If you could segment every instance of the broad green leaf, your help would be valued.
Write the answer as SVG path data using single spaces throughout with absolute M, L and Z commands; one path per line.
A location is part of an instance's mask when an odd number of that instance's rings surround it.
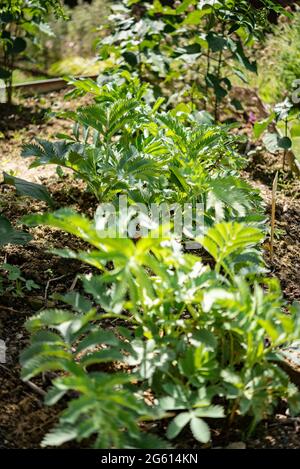
M 224 37 L 213 32 L 209 32 L 206 38 L 210 49 L 213 51 L 211 52 L 217 52 L 221 51 L 227 46 L 227 42 L 225 38 Z
M 26 41 L 24 38 L 18 37 L 13 41 L 12 48 L 12 53 L 14 54 L 18 54 L 22 52 L 26 49 L 27 45 Z
M 185 25 L 198 25 L 201 23 L 203 16 L 207 15 L 208 14 L 210 10 L 208 9 L 203 9 L 199 10 L 195 10 L 189 13 L 188 14 L 184 20 L 183 23 Z
M 53 207 L 54 203 L 48 191 L 44 186 L 26 181 L 22 179 L 15 177 L 3 172 L 4 182 L 6 184 L 11 185 L 15 187 L 18 194 L 31 197 L 35 199 L 40 200 L 46 202 L 49 206 Z
M 0 246 L 3 246 L 7 244 L 18 244 L 22 245 L 28 243 L 32 238 L 32 236 L 28 233 L 27 233 L 20 231 L 15 230 L 7 219 L 1 215 L 0 216 Z
M 300 137 L 300 123 L 293 123 L 290 129 L 290 133 L 292 138 L 299 137 Z
M 275 113 L 272 113 L 269 117 L 259 122 L 255 122 L 253 130 L 255 138 L 257 138 L 258 139 L 267 129 L 270 123 L 274 120 L 275 116 Z

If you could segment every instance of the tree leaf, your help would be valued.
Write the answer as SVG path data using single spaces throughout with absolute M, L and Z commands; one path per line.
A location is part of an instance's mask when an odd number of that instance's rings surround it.
M 122 53 L 123 57 L 128 64 L 133 67 L 136 67 L 138 63 L 137 55 L 132 52 L 127 51 Z
M 202 17 L 206 15 L 211 10 L 205 9 L 207 10 L 204 9 L 200 10 L 195 10 L 189 13 L 186 17 L 183 23 L 185 25 L 197 25 L 202 21 Z
M 222 406 L 216 405 L 212 405 L 208 407 L 202 407 L 197 409 L 193 411 L 194 416 L 199 417 L 218 418 L 224 418 L 225 416 L 224 410 Z

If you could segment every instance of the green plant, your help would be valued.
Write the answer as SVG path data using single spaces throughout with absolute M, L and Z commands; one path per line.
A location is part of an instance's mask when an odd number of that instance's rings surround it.
M 113 13 L 109 18 L 112 33 L 99 42 L 99 51 L 101 59 L 114 58 L 115 62 L 113 69 L 127 69 L 137 72 L 140 79 L 148 81 L 154 85 L 157 95 L 164 93 L 166 84 L 173 83 L 177 92 L 172 95 L 172 100 L 188 95 L 192 102 L 203 100 L 205 106 L 213 99 L 214 103 L 210 108 L 214 114 L 215 120 L 219 119 L 219 108 L 222 101 L 228 94 L 232 87 L 231 80 L 234 75 L 243 81 L 247 81 L 244 71 L 257 72 L 256 63 L 253 59 L 253 46 L 257 40 L 263 41 L 264 33 L 270 26 L 268 18 L 271 11 L 286 13 L 277 2 L 261 1 L 259 10 L 252 2 L 225 0 L 210 2 L 188 1 L 174 2 L 173 6 L 165 6 L 158 0 L 151 4 L 139 1 L 123 0 L 112 6 Z
M 24 289 L 30 292 L 34 289 L 39 289 L 40 287 L 32 280 L 26 280 L 22 275 L 22 273 L 19 267 L 7 263 L 3 263 L 0 267 L 1 270 L 5 272 L 7 279 L 10 283 L 9 282 L 9 286 L 5 286 L 2 278 L 0 278 L 0 293 L 2 294 L 6 293 L 10 293 L 14 296 L 19 297 L 24 297 Z
M 79 108 L 77 112 L 59 114 L 74 121 L 73 135 L 59 135 L 60 139 L 52 143 L 38 138 L 37 143 L 25 145 L 21 154 L 25 157 L 35 157 L 31 167 L 47 164 L 55 164 L 72 169 L 77 176 L 84 180 L 100 202 L 117 202 L 119 195 L 126 195 L 131 203 L 178 203 L 182 206 L 186 203 L 204 204 L 205 224 L 211 226 L 215 221 L 230 220 L 238 216 L 241 221 L 258 214 L 257 222 L 261 212 L 259 196 L 250 186 L 238 176 L 238 171 L 244 166 L 245 161 L 236 150 L 238 138 L 230 134 L 230 127 L 213 125 L 210 117 L 205 112 L 191 111 L 189 106 L 181 105 L 169 112 L 161 111 L 162 99 L 152 101 L 151 92 L 149 97 L 149 87 L 132 78 L 125 73 L 110 80 L 102 86 L 89 79 L 71 81 L 76 85 L 71 95 L 76 96 L 89 92 L 94 95 L 95 104 L 84 108 Z
M 77 236 L 92 245 L 89 251 L 54 250 L 56 254 L 85 262 L 100 270 L 101 275 L 82 277 L 85 292 L 92 296 L 95 306 L 75 293 L 59 299 L 74 307 L 74 313 L 66 310 L 47 310 L 29 320 L 27 327 L 33 335 L 31 347 L 22 355 L 23 379 L 29 379 L 47 370 L 64 370 L 64 376 L 55 378 L 46 399 L 47 404 L 53 404 L 70 391 L 76 391 L 76 396 L 69 394 L 68 409 L 63 413 L 58 427 L 44 440 L 44 444 L 59 444 L 73 438 L 81 439 L 96 433 L 96 447 L 107 447 L 113 444 L 117 447 L 139 447 L 140 441 L 151 437 L 135 433 L 138 427 L 128 424 L 134 408 L 136 424 L 139 404 L 144 406 L 143 392 L 151 390 L 152 404 L 142 411 L 154 418 L 170 419 L 166 437 L 174 439 L 188 423 L 194 436 L 199 442 L 209 442 L 210 434 L 206 419 L 228 417 L 230 424 L 237 415 L 249 415 L 253 418 L 250 430 L 262 419 L 267 417 L 281 399 L 287 399 L 291 412 L 300 412 L 299 392 L 279 366 L 283 358 L 281 347 L 299 338 L 300 328 L 300 313 L 297 304 L 290 309 L 290 316 L 282 312 L 283 301 L 277 280 L 263 278 L 262 261 L 258 246 L 264 237 L 259 229 L 237 223 L 221 223 L 210 229 L 205 237 L 197 240 L 212 258 L 214 267 L 204 264 L 199 257 L 183 253 L 179 244 L 172 239 L 150 237 L 141 239 L 136 243 L 127 238 L 104 238 L 95 223 L 73 212 L 62 210 L 51 214 L 25 217 L 29 225 L 48 224 Z M 117 433 L 109 440 L 102 430 L 102 416 L 105 412 L 107 426 Z M 117 365 L 116 382 L 111 374 L 104 371 L 108 363 Z M 119 320 L 114 331 L 104 328 L 108 318 Z M 109 402 L 114 399 L 124 408 L 121 413 Z M 125 390 L 131 375 L 132 385 L 130 395 Z M 105 399 L 99 387 L 104 385 Z M 135 442 L 129 440 L 131 436 L 136 436 Z
M 50 34 L 50 30 L 45 22 L 46 17 L 50 11 L 54 12 L 56 16 L 63 16 L 63 11 L 61 7 L 60 0 L 0 0 L 0 52 L 1 56 L 0 79 L 3 79 L 6 85 L 7 100 L 10 104 L 12 97 L 12 80 L 16 58 L 25 52 L 27 45 L 27 39 L 33 40 L 39 31 Z
M 95 446 L 99 448 L 118 447 L 152 447 L 160 447 L 160 440 L 141 434 L 137 423 L 148 419 L 153 420 L 157 414 L 150 407 L 145 405 L 142 392 L 132 384 L 137 382 L 137 377 L 121 372 L 109 373 L 102 371 L 93 371 L 93 364 L 100 363 L 100 370 L 113 361 L 122 358 L 122 350 L 128 350 L 128 344 L 119 336 L 111 331 L 104 330 L 93 325 L 100 318 L 96 308 L 91 308 L 90 303 L 76 295 L 69 294 L 66 300 L 68 304 L 73 304 L 75 308 L 74 313 L 65 310 L 45 311 L 33 320 L 28 322 L 27 326 L 30 331 L 35 333 L 35 342 L 31 348 L 24 352 L 22 360 L 25 364 L 23 377 L 28 379 L 39 371 L 50 369 L 64 371 L 64 374 L 53 381 L 53 386 L 47 396 L 46 405 L 53 405 L 65 395 L 75 391 L 78 397 L 70 401 L 67 408 L 62 414 L 58 428 L 50 432 L 43 441 L 43 445 L 52 445 L 57 446 L 76 437 L 77 441 L 96 435 Z M 93 356 L 89 352 L 100 340 L 102 345 Z M 63 333 L 61 328 L 68 322 L 68 327 Z
M 283 168 L 284 170 L 288 154 L 290 154 L 290 169 L 293 170 L 297 162 L 294 161 L 294 156 L 291 152 L 291 150 L 295 150 L 297 156 L 299 157 L 299 153 L 297 145 L 300 136 L 299 113 L 299 108 L 291 102 L 289 98 L 287 98 L 282 102 L 276 104 L 272 113 L 267 118 L 262 121 L 255 123 L 254 128 L 254 134 L 257 139 L 263 135 L 263 142 L 269 152 L 276 153 L 283 150 Z M 268 131 L 270 125 L 274 124 L 272 131 Z M 298 164 L 295 169 L 299 172 Z
M 36 144 L 27 145 L 23 151 L 22 156 L 37 156 L 32 166 L 37 166 L 43 164 L 54 164 L 71 168 L 81 178 L 86 182 L 99 201 L 109 200 L 121 191 L 133 189 L 140 184 L 153 184 L 155 178 L 163 168 L 164 163 L 160 158 L 153 138 L 143 139 L 144 148 L 137 148 L 130 142 L 131 134 L 140 134 L 139 128 L 146 121 L 147 117 L 139 107 L 136 99 L 118 100 L 110 105 L 106 103 L 97 104 L 81 109 L 72 115 L 75 122 L 74 135 L 66 139 L 52 143 L 39 139 Z M 83 125 L 83 140 L 79 132 L 79 125 Z M 93 133 L 93 143 L 89 143 L 88 136 Z M 122 139 L 118 142 L 116 138 L 122 130 Z

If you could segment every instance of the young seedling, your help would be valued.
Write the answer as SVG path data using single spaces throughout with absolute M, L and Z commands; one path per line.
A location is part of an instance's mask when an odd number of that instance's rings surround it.
M 7 274 L 7 279 L 11 282 L 8 287 L 4 288 L 3 283 L 0 278 L 0 294 L 5 294 L 3 293 L 11 292 L 13 296 L 21 298 L 24 297 L 24 289 L 30 292 L 34 289 L 40 289 L 39 285 L 32 280 L 26 280 L 22 275 L 22 273 L 19 267 L 7 263 L 3 263 L 0 270 L 4 270 Z

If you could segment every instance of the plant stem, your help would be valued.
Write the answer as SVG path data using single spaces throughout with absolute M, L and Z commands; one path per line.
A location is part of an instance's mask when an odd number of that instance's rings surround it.
M 217 80 L 219 83 L 220 78 L 222 62 L 223 55 L 223 51 L 222 49 L 219 53 L 218 61 L 217 74 Z M 217 96 L 216 94 L 215 101 L 214 116 L 216 123 L 219 119 L 219 101 Z
M 237 399 L 234 403 L 230 414 L 228 423 L 229 427 L 229 429 L 232 425 L 235 418 L 236 412 L 238 408 L 239 404 L 239 400 Z
M 223 48 L 222 48 L 219 53 L 217 69 L 217 80 L 219 83 L 221 72 L 222 63 L 223 55 Z M 216 94 L 215 103 L 215 108 L 214 113 L 215 121 L 217 122 L 219 119 L 219 101 L 217 96 Z M 221 33 L 224 38 L 226 26 L 224 21 L 222 24 L 222 31 Z
M 208 49 L 207 60 L 206 78 L 206 93 L 205 110 L 207 107 L 207 100 L 209 89 L 208 82 L 207 78 L 210 73 L 210 68 L 211 60 L 210 49 Z
M 275 223 L 276 219 L 276 194 L 278 182 L 278 172 L 277 172 L 274 179 L 273 183 L 272 194 L 272 204 L 271 223 L 271 233 L 270 248 L 271 260 L 273 260 L 274 246 Z
M 285 169 L 285 165 L 287 153 L 287 149 L 284 149 L 283 160 L 283 166 L 282 168 L 284 172 Z M 285 137 L 288 137 L 288 120 L 286 117 L 285 122 Z

